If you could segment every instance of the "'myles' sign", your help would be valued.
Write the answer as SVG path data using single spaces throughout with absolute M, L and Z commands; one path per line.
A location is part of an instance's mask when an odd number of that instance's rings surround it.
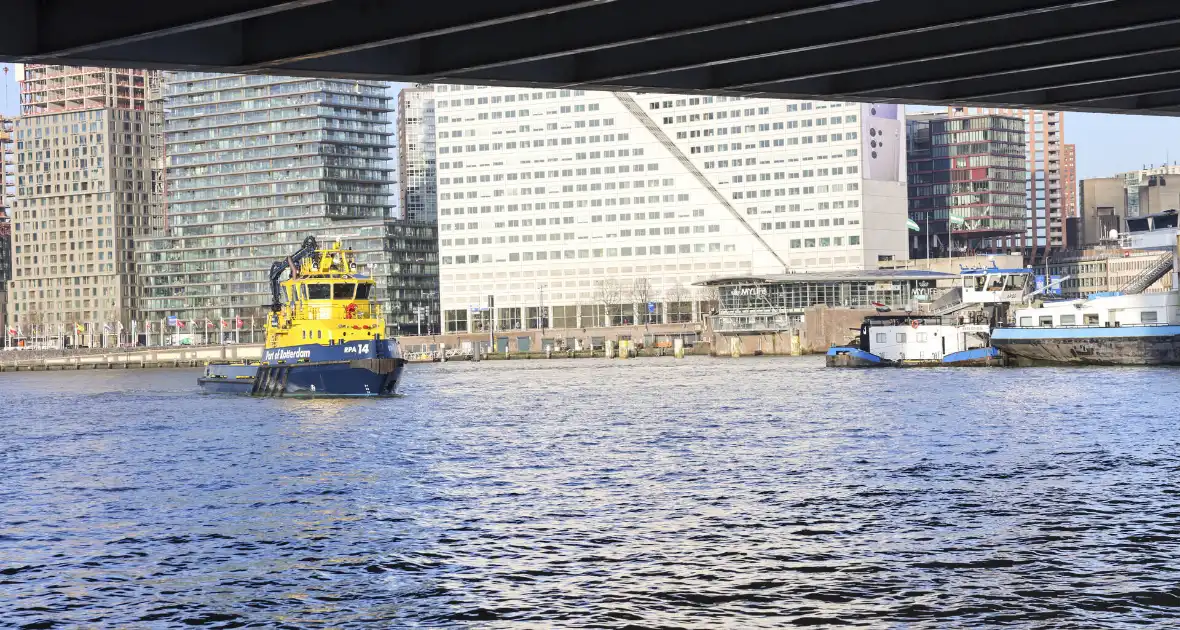
M 730 291 L 730 295 L 734 297 L 740 297 L 763 296 L 767 295 L 768 291 L 767 287 L 761 286 L 759 287 L 747 287 L 735 288 Z

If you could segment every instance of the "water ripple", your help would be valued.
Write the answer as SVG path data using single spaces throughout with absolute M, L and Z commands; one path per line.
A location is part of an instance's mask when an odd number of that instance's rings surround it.
M 1161 398 L 1174 370 L 825 370 L 815 358 L 748 360 L 552 361 L 412 366 L 401 398 L 377 401 L 253 400 L 195 394 L 195 372 L 178 370 L 0 375 L 0 625 L 22 628 L 179 627 L 775 628 L 788 626 L 1110 628 L 1180 625 L 1180 492 L 1173 483 L 1180 468 L 1179 429 Z

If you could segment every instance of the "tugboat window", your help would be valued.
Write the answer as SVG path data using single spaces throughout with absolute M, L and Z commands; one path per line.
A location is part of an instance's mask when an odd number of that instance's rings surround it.
M 1157 313 L 1156 311 L 1145 311 L 1141 313 L 1141 323 L 1148 324 L 1153 324 L 1158 322 Z
M 1064 326 L 1069 325 L 1076 325 L 1076 316 L 1072 314 L 1068 315 L 1060 315 L 1060 325 Z
M 885 333 L 877 333 L 876 337 L 876 341 L 880 343 L 885 343 L 887 340 L 887 334 Z
M 357 286 L 356 299 L 361 300 L 365 300 L 369 298 L 370 291 L 372 285 L 366 284 L 360 284 Z
M 355 284 L 347 283 L 337 283 L 333 285 L 333 299 L 342 300 L 349 300 L 353 299 Z
M 906 341 L 906 334 L 904 333 L 896 333 L 896 342 L 899 343 L 905 343 Z
M 313 300 L 320 300 L 329 299 L 331 295 L 331 284 L 326 283 L 307 284 L 308 299 Z

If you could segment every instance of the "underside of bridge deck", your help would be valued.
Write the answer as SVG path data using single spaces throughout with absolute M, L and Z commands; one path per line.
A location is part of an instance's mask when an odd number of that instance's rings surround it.
M 679 0 L 436 0 L 429 2 L 378 0 L 202 0 L 193 2 L 62 0 L 9 0 L 4 3 L 0 59 L 14 62 L 118 66 L 360 78 L 413 82 L 445 82 L 646 91 L 688 92 L 775 97 L 981 105 L 1173 115 L 1180 113 L 1180 2 L 1153 0 L 993 0 L 970 2 L 895 0 L 750 0 L 742 2 L 686 2 Z

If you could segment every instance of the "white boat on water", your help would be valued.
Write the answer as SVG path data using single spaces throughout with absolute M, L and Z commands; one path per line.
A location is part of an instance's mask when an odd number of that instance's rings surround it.
M 1013 325 L 997 327 L 992 333 L 992 344 L 1005 355 L 1014 358 L 1017 363 L 1095 364 L 1100 365 L 1180 365 L 1180 292 L 1171 291 L 1166 293 L 1138 294 L 1097 294 L 1088 298 L 1054 302 L 1015 311 Z
M 1010 307 L 1025 300 L 1033 273 L 1030 269 L 1003 269 L 994 266 L 962 269 L 956 286 L 936 301 L 926 313 L 885 313 L 864 318 L 856 343 L 846 346 L 829 348 L 825 363 L 830 367 L 887 367 L 964 366 L 988 366 L 1001 364 L 1000 352 L 991 345 L 991 332 L 996 323 L 1006 320 Z
M 1180 241 L 1175 210 L 1129 220 L 1131 246 L 1160 251 L 1157 261 L 1115 292 L 1097 293 L 1086 298 L 1045 303 L 1016 310 L 1010 323 L 996 328 L 992 334 L 992 344 L 1017 364 L 1130 365 L 1180 365 L 1180 299 L 1177 257 L 1177 246 Z M 1155 293 L 1144 292 L 1171 273 L 1171 290 Z

